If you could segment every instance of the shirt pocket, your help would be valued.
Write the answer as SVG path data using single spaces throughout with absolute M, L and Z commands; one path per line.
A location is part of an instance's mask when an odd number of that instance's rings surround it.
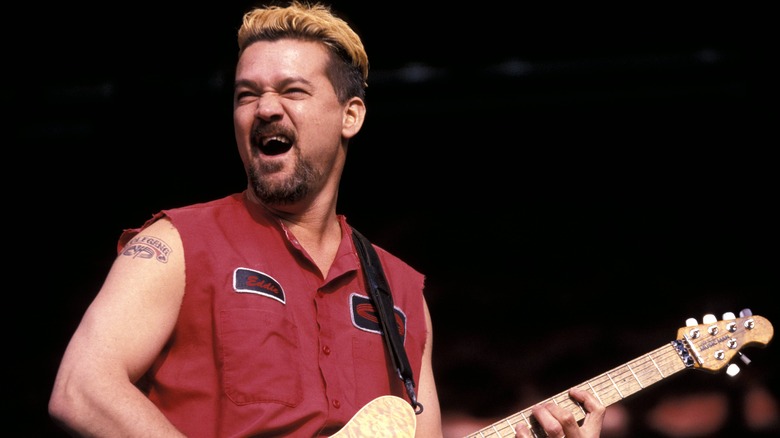
M 364 405 L 377 397 L 388 394 L 403 395 L 403 385 L 392 365 L 388 363 L 390 359 L 387 355 L 384 340 L 381 335 L 372 335 L 353 338 L 352 344 L 354 365 L 354 376 L 356 384 L 354 396 L 358 406 Z
M 303 396 L 299 364 L 299 344 L 297 326 L 282 315 L 257 309 L 228 309 L 220 312 L 218 339 L 220 355 L 222 362 L 222 376 L 225 394 L 235 403 L 239 405 L 262 402 L 274 402 L 289 406 L 297 406 L 302 400 Z

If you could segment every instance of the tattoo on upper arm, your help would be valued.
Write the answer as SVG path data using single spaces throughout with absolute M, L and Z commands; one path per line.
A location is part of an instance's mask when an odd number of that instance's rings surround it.
M 135 258 L 154 259 L 163 263 L 167 262 L 172 251 L 169 245 L 160 239 L 152 236 L 148 236 L 144 235 L 135 237 L 128 242 L 121 253 L 121 255 Z

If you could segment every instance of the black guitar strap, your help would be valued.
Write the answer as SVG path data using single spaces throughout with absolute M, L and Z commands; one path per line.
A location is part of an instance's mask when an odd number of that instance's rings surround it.
M 386 345 L 398 372 L 399 377 L 404 383 L 413 408 L 416 414 L 422 413 L 424 406 L 417 401 L 414 385 L 413 373 L 409 364 L 395 320 L 393 300 L 381 263 L 375 250 L 371 244 L 363 235 L 353 228 L 353 239 L 363 266 L 368 289 L 379 318 Z

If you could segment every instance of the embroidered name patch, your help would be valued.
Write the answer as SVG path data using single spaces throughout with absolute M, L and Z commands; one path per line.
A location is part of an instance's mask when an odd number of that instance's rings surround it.
M 350 308 L 353 325 L 359 329 L 379 334 L 383 332 L 379 320 L 377 312 L 369 297 L 364 296 L 354 293 L 350 295 Z M 399 309 L 394 306 L 394 314 L 397 328 L 402 341 L 405 340 L 406 324 L 406 315 Z
M 277 300 L 285 304 L 285 295 L 282 287 L 275 279 L 268 275 L 261 272 L 245 268 L 238 268 L 234 271 L 233 282 L 233 287 L 236 292 L 247 293 L 252 293 L 266 296 Z

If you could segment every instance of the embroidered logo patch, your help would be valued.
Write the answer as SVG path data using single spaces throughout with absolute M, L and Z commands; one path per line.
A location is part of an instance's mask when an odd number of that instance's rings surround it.
M 261 272 L 252 270 L 245 268 L 238 268 L 234 271 L 233 282 L 233 287 L 236 292 L 247 293 L 252 293 L 266 296 L 277 300 L 284 304 L 285 302 L 285 295 L 282 287 L 275 279 L 268 275 Z
M 359 329 L 379 334 L 383 332 L 382 331 L 377 312 L 369 297 L 354 293 L 350 295 L 350 308 L 353 325 Z M 402 340 L 405 340 L 406 324 L 406 315 L 398 308 L 394 306 L 394 314 L 399 334 Z

